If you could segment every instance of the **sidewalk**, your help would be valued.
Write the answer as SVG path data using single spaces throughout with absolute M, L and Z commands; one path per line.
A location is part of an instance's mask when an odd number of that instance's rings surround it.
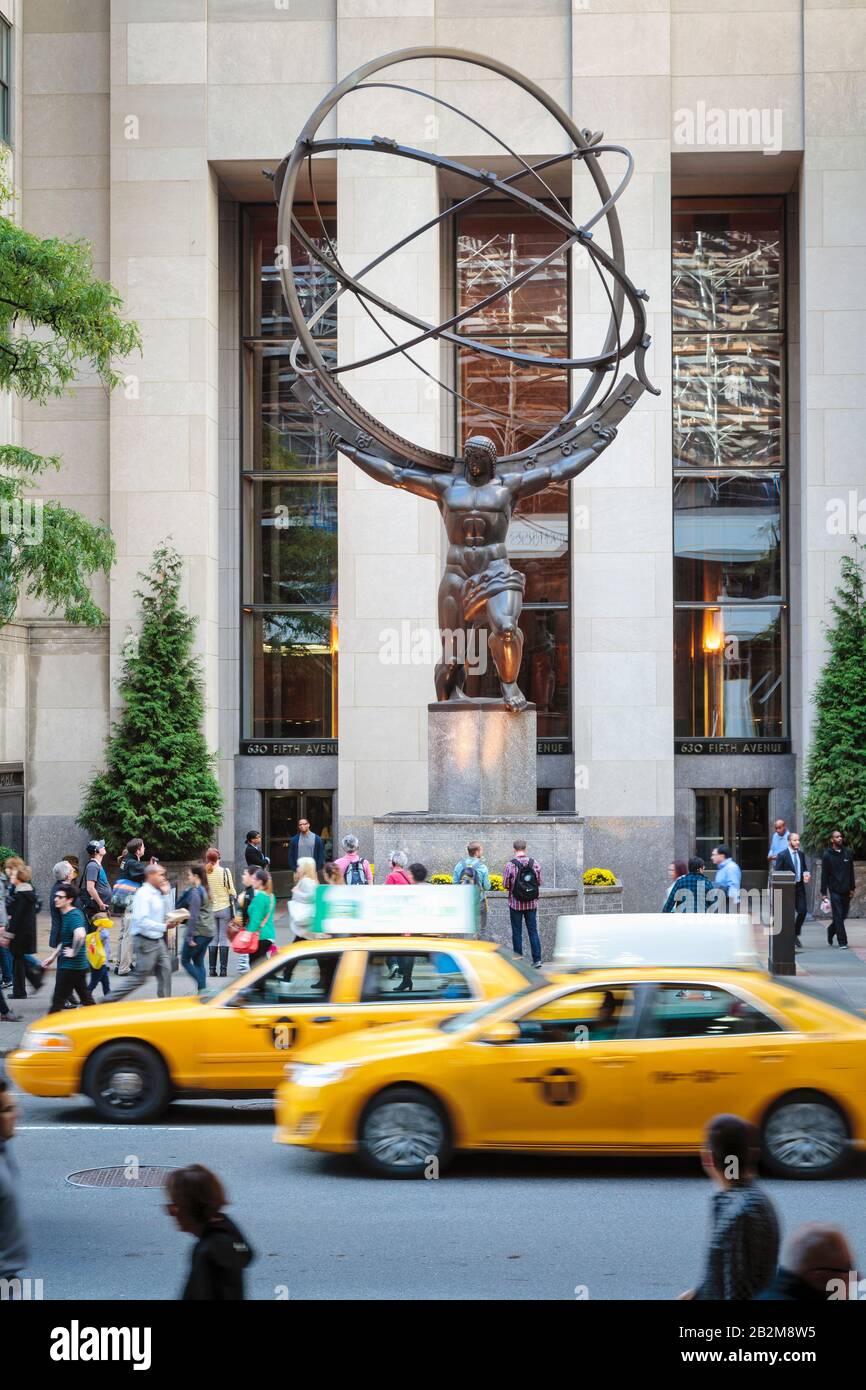
M 46 973 L 44 986 L 37 994 L 28 994 L 27 1000 L 13 1000 L 9 992 L 4 991 L 10 1009 L 21 1018 L 20 1023 L 0 1024 L 0 1058 L 18 1046 L 26 1028 L 49 1012 L 56 973 L 54 967 Z M 195 993 L 195 983 L 183 968 L 179 967 L 172 977 L 172 997 L 181 997 Z M 43 958 L 49 950 L 50 919 L 48 913 L 41 913 L 38 919 L 38 955 Z M 158 997 L 156 980 L 152 978 L 139 990 L 127 997 L 132 1001 Z M 286 944 L 288 937 L 284 913 L 278 915 L 276 932 L 278 945 Z M 111 937 L 111 956 L 115 956 L 119 940 L 121 918 L 114 917 Z M 237 957 L 230 951 L 228 968 L 230 978 L 234 978 L 237 972 Z M 119 982 L 112 963 L 110 967 L 112 983 Z M 104 999 L 100 986 L 95 996 L 99 1004 Z M 220 983 L 209 978 L 208 985 Z

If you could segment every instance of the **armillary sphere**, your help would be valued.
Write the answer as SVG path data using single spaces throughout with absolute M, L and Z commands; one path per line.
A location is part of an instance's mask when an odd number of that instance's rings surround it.
M 527 367 L 586 373 L 588 378 L 560 422 L 523 450 L 499 459 L 499 467 L 529 468 L 572 453 L 602 428 L 618 424 L 645 389 L 659 395 L 645 374 L 645 356 L 649 346 L 644 291 L 636 289 L 625 270 L 623 240 L 616 205 L 633 173 L 633 156 L 622 146 L 603 143 L 601 134 L 580 128 L 547 92 L 515 70 L 486 56 L 450 48 L 422 47 L 399 50 L 363 64 L 334 87 L 310 115 L 293 149 L 273 176 L 279 209 L 278 242 L 287 247 L 293 237 L 336 282 L 335 292 L 307 318 L 302 307 L 300 290 L 291 263 L 281 266 L 282 285 L 296 336 L 290 361 L 299 379 L 294 391 L 326 428 L 336 429 L 348 442 L 373 437 L 382 457 L 436 471 L 453 472 L 455 458 L 427 449 L 399 435 L 362 408 L 338 379 L 354 369 L 403 353 L 418 368 L 411 350 L 430 339 Z M 561 244 L 476 303 L 433 324 L 374 291 L 365 281 L 370 272 L 426 232 L 482 200 L 509 199 L 517 208 L 534 213 L 559 232 Z M 317 244 L 295 213 L 300 174 L 307 164 L 312 187 L 314 156 L 343 150 L 384 154 L 415 161 L 470 181 L 478 188 L 398 240 L 353 275 L 345 269 L 324 226 Z M 575 245 L 584 248 L 604 287 L 610 310 L 604 344 L 595 356 L 562 358 L 501 346 L 462 332 L 462 321 L 516 290 Z M 432 93 L 393 82 L 370 81 L 375 75 L 398 64 L 431 59 L 451 60 L 487 69 L 527 92 L 553 117 L 568 138 L 570 149 L 531 164 L 478 120 Z M 494 141 L 516 167 L 502 175 L 382 136 L 316 138 L 323 122 L 348 93 L 381 88 L 411 93 L 461 116 Z M 389 343 L 366 357 L 338 364 L 324 358 L 312 331 L 344 294 L 353 294 Z M 579 226 L 545 180 L 547 170 L 575 160 L 583 161 L 601 201 L 593 216 Z M 600 164 L 604 154 L 624 155 L 627 169 L 612 192 Z M 377 311 L 403 322 L 410 332 L 400 343 L 377 317 Z M 598 245 L 591 229 L 606 218 L 610 252 Z M 632 358 L 634 375 L 619 375 L 622 364 Z M 631 317 L 627 332 L 622 325 L 626 303 Z M 440 381 L 443 390 L 461 395 Z

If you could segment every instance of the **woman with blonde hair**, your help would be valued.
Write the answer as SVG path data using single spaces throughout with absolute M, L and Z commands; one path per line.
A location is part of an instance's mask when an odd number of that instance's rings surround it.
M 220 863 L 220 852 L 218 848 L 209 848 L 206 854 L 207 886 L 213 913 L 214 934 L 208 950 L 210 977 L 226 977 L 227 973 L 229 950 L 229 940 L 228 929 L 235 912 L 236 890 L 230 870 Z M 217 959 L 219 959 L 219 971 L 217 971 Z
M 314 858 L 302 857 L 298 862 L 292 895 L 289 905 L 289 919 L 295 938 L 303 938 L 309 935 L 308 929 L 313 918 L 315 893 L 319 881 Z

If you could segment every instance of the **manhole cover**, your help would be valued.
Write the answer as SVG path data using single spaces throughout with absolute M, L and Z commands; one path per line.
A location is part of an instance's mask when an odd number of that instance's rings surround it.
M 162 1187 L 172 1168 L 159 1166 L 143 1165 L 137 1168 L 135 1177 L 130 1176 L 128 1167 L 121 1166 L 96 1168 L 75 1172 L 67 1176 L 66 1181 L 71 1185 L 82 1187 L 99 1188 L 136 1189 Z

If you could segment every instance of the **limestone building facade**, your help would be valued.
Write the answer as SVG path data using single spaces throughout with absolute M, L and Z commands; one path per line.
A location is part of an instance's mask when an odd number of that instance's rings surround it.
M 823 627 L 851 532 L 866 536 L 866 5 L 836 0 L 240 0 L 0 0 L 9 158 L 24 225 L 45 236 L 84 237 L 141 328 L 145 348 L 114 395 L 89 379 L 41 410 L 7 399 L 0 410 L 1 436 L 64 459 L 52 493 L 112 526 L 118 565 L 96 592 L 109 620 L 101 632 L 74 630 L 28 603 L 0 635 L 0 839 L 27 853 L 42 883 L 57 855 L 87 839 L 76 823 L 83 782 L 98 763 L 114 711 L 122 644 L 135 618 L 134 579 L 166 536 L 181 549 L 206 688 L 207 726 L 225 796 L 222 857 L 238 861 L 247 829 L 263 828 L 279 874 L 299 815 L 335 840 L 349 829 L 369 841 L 374 816 L 425 808 L 431 667 L 417 634 L 432 630 L 445 535 L 431 503 L 374 483 L 309 432 L 289 397 L 291 329 L 277 291 L 272 186 L 260 171 L 277 167 L 310 111 L 334 82 L 374 55 L 405 47 L 447 46 L 487 54 L 528 74 L 588 128 L 633 151 L 636 173 L 620 205 L 630 276 L 649 293 L 650 373 L 662 394 L 643 398 L 597 466 L 514 523 L 511 552 L 528 575 L 524 680 L 539 708 L 538 807 L 586 817 L 586 863 L 612 868 L 626 883 L 626 908 L 655 909 L 670 861 L 728 838 L 750 872 L 759 872 L 774 818 L 796 823 L 813 688 L 825 655 Z M 486 132 L 394 85 L 412 86 L 476 115 L 530 162 L 561 152 L 561 137 L 544 113 L 492 74 L 428 59 L 391 72 L 338 111 L 340 134 L 382 134 L 459 159 L 511 167 Z M 398 356 L 358 370 L 346 382 L 363 403 L 416 442 L 455 450 L 469 428 L 506 431 L 512 404 L 529 431 L 558 410 L 569 386 L 553 372 L 514 376 L 425 343 L 417 359 L 473 403 L 458 404 Z M 347 267 L 357 267 L 461 195 L 429 167 L 343 152 L 317 162 L 316 235 L 331 237 Z M 379 280 L 408 309 L 429 321 L 547 243 L 535 223 L 516 229 L 495 204 L 405 246 Z M 513 297 L 506 317 L 475 324 L 492 341 L 534 336 L 552 356 L 598 346 L 607 304 L 592 267 L 574 255 L 555 266 L 534 299 Z M 345 298 L 320 332 L 342 363 L 375 352 L 376 328 Z M 577 165 L 560 170 L 552 191 L 583 215 L 588 182 Z

